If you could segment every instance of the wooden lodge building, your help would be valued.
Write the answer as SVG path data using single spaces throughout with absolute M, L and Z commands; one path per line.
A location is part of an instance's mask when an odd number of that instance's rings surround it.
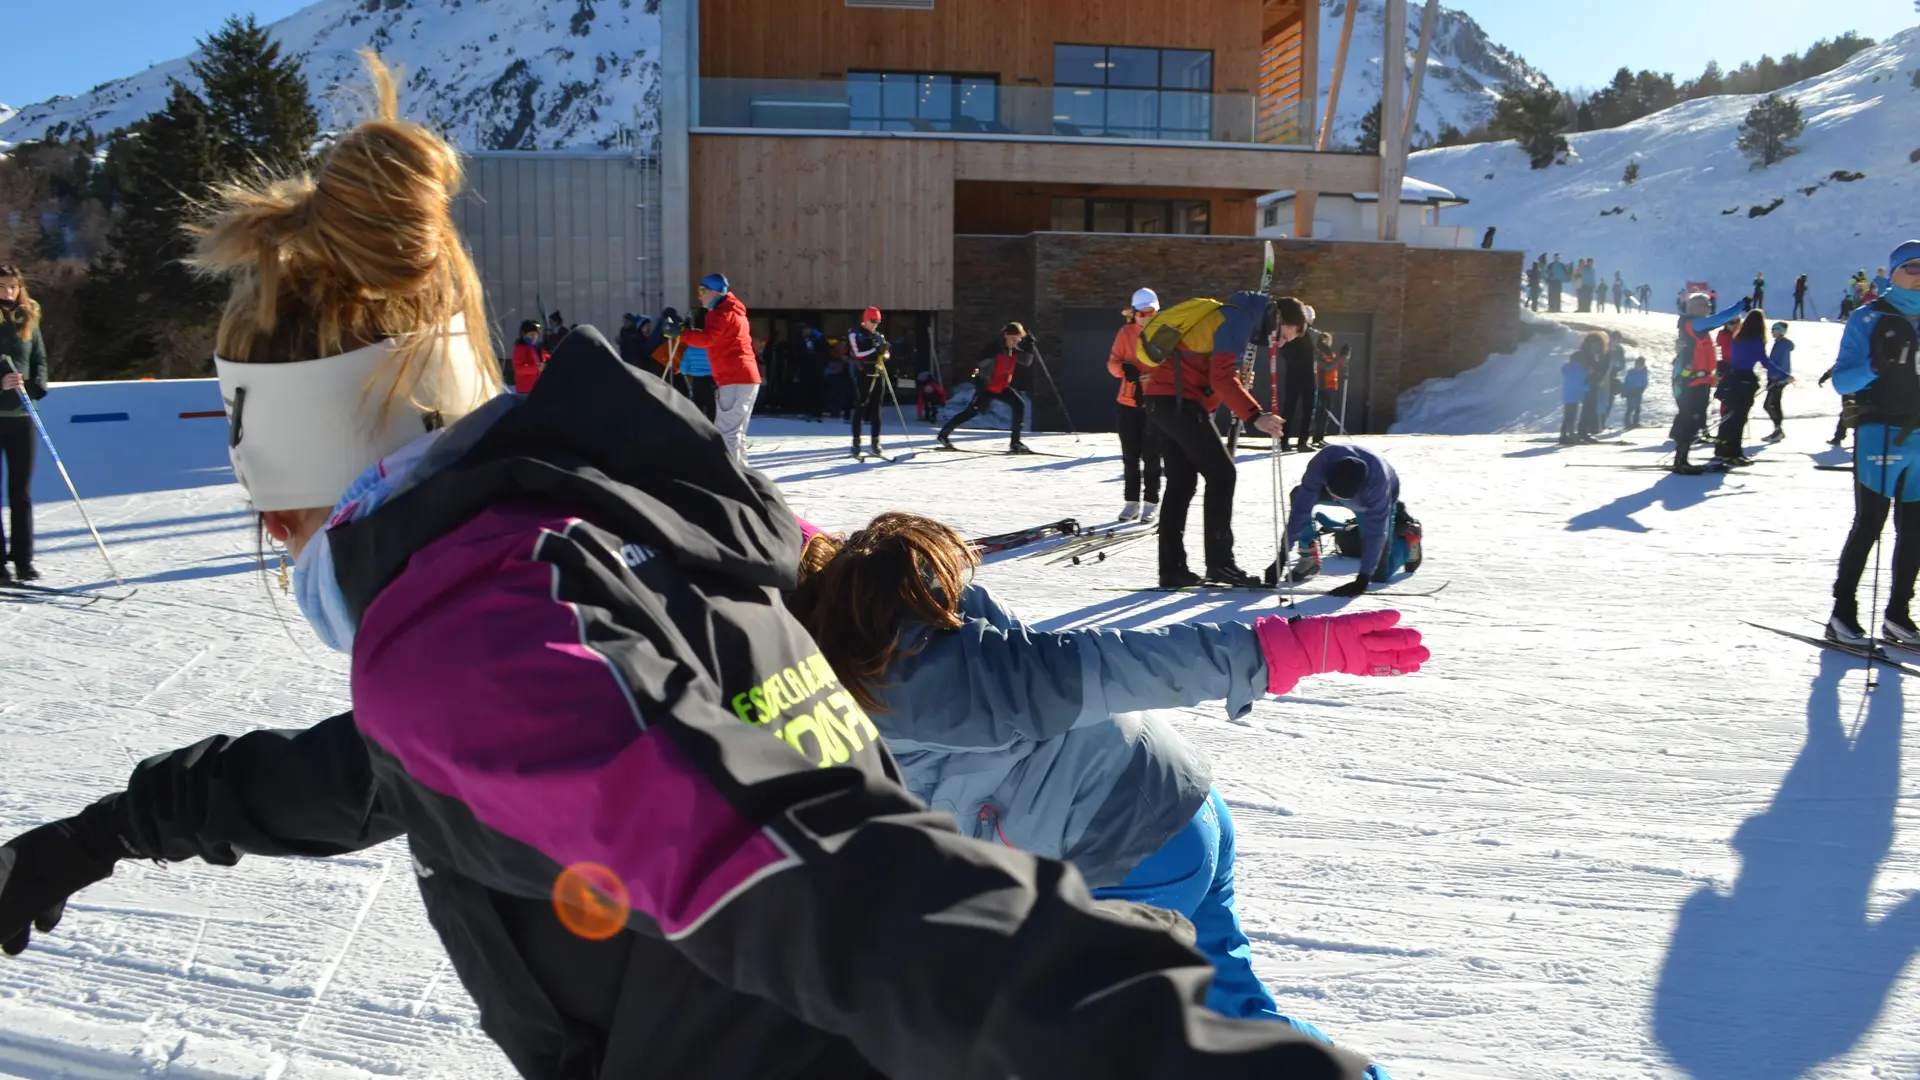
M 1386 206 L 1398 203 L 1407 145 L 1387 138 L 1377 156 L 1329 150 L 1318 104 L 1320 0 L 733 0 L 662 3 L 661 285 L 666 303 L 684 309 L 701 274 L 724 271 L 756 318 L 756 335 L 776 348 L 804 322 L 840 334 L 868 304 L 886 312 L 886 333 L 915 343 L 897 375 L 938 365 L 950 386 L 1005 321 L 1018 318 L 1034 332 L 1081 430 L 1111 429 L 1113 385 L 1103 362 L 1133 289 L 1149 285 L 1167 302 L 1254 287 L 1262 264 L 1256 200 L 1278 190 L 1296 192 L 1292 236 L 1279 240 L 1275 294 L 1295 294 L 1317 307 L 1321 326 L 1355 347 L 1349 421 L 1354 430 L 1384 430 L 1399 391 L 1426 378 L 1457 373 L 1517 344 L 1519 253 L 1421 247 L 1398 242 L 1396 214 L 1380 215 L 1377 240 L 1312 239 L 1315 194 L 1376 193 Z M 1402 129 L 1406 100 L 1392 93 L 1383 104 L 1383 131 Z M 1389 40 L 1404 39 L 1407 0 L 1388 0 Z M 1385 85 L 1405 85 L 1405 55 L 1387 49 Z M 1041 423 L 1058 422 L 1045 391 L 1033 394 Z M 1361 58 L 1381 52 L 1373 41 L 1347 48 Z

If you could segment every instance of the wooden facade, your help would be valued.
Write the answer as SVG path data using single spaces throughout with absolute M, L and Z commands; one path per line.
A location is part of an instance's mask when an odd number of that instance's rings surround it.
M 998 75 L 1002 86 L 1053 86 L 1055 44 L 1117 45 L 1210 50 L 1214 55 L 1214 93 L 1253 94 L 1258 84 L 1263 12 L 1259 0 L 1183 0 L 1179 3 L 1142 3 L 1137 0 L 941 0 L 929 11 L 848 7 L 844 0 L 784 0 L 773 9 L 763 0 L 700 0 L 700 73 L 704 78 L 811 79 L 843 78 L 847 71 L 930 71 Z
M 953 142 L 924 140 L 695 135 L 691 140 L 693 188 L 692 265 L 696 275 L 719 269 L 747 288 L 751 306 L 773 309 L 854 309 L 874 304 L 886 309 L 943 310 L 952 306 Z

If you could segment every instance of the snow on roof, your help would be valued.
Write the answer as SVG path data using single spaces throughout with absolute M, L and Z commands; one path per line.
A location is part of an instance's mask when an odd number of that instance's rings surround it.
M 1458 195 L 1449 189 L 1407 176 L 1403 182 L 1400 202 L 1404 204 L 1445 206 L 1465 205 L 1470 201 Z M 1348 198 L 1362 202 L 1378 202 L 1378 192 L 1365 192 L 1348 195 L 1321 194 L 1321 199 Z M 1266 194 L 1257 199 L 1257 204 L 1263 206 L 1275 202 L 1293 198 L 1295 194 L 1291 189 Z

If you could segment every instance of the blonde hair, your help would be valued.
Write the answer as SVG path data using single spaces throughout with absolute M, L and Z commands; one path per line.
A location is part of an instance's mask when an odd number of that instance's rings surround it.
M 205 275 L 228 278 L 232 288 L 216 335 L 216 352 L 230 362 L 273 363 L 330 357 L 395 337 L 402 343 L 394 353 L 393 389 L 386 404 L 414 395 L 432 362 L 473 362 L 485 390 L 501 385 L 476 270 L 451 216 L 451 201 L 463 182 L 456 149 L 424 127 L 399 118 L 395 75 L 370 49 L 361 51 L 374 91 L 375 115 L 340 136 L 313 174 L 223 185 L 189 234 L 196 240 L 190 265 Z M 464 314 L 471 351 L 435 349 L 458 314 Z M 447 414 L 454 417 L 471 405 L 464 401 Z M 437 386 L 459 385 L 460 380 L 436 379 Z M 432 410 L 441 403 L 426 400 L 415 405 Z
M 38 303 L 31 298 L 26 277 L 23 268 L 10 264 L 0 264 L 0 278 L 12 278 L 18 282 L 17 311 L 21 314 L 15 319 L 19 340 L 30 341 L 38 325 L 41 312 Z

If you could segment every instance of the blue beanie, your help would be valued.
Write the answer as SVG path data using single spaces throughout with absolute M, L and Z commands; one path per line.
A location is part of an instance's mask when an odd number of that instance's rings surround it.
M 1889 272 L 1908 261 L 1920 258 L 1920 240 L 1908 240 L 1897 247 L 1889 258 L 1888 267 Z
M 717 293 L 727 293 L 730 287 L 728 280 L 724 275 L 716 272 L 709 274 L 701 280 L 701 286 Z

